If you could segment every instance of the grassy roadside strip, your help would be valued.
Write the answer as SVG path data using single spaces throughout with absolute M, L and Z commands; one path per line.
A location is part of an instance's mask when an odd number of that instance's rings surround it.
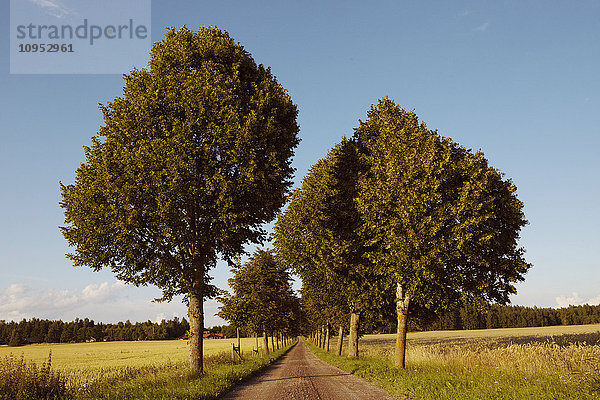
M 161 368 L 148 371 L 130 379 L 109 383 L 103 382 L 88 389 L 84 388 L 74 397 L 80 399 L 123 399 L 127 398 L 144 399 L 215 399 L 236 385 L 248 379 L 261 371 L 286 353 L 295 343 L 275 351 L 261 358 L 250 358 L 240 363 L 231 362 L 229 353 L 205 358 L 205 375 L 198 377 L 190 373 L 187 363 L 173 364 L 166 368 Z
M 446 399 L 450 400 L 479 399 L 598 399 L 600 392 L 589 383 L 565 382 L 555 377 L 542 375 L 533 377 L 513 374 L 477 367 L 460 369 L 433 363 L 409 363 L 405 370 L 397 370 L 389 359 L 381 357 L 368 357 L 356 359 L 350 359 L 344 356 L 340 357 L 322 350 L 307 341 L 307 345 L 317 357 L 343 370 L 364 378 L 395 396 L 411 399 L 429 399 L 433 400 Z

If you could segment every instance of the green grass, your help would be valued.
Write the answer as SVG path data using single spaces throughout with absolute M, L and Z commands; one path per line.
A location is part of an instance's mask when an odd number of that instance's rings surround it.
M 18 383 L 21 393 L 30 393 L 35 384 L 36 375 L 34 362 L 39 365 L 48 360 L 48 354 L 52 350 L 52 373 L 60 377 L 67 388 L 65 397 L 81 399 L 122 399 L 126 398 L 147 399 L 212 399 L 268 365 L 287 351 L 290 347 L 282 348 L 263 357 L 250 357 L 252 346 L 256 342 L 251 338 L 241 340 L 243 362 L 232 362 L 231 357 L 231 344 L 234 340 L 205 340 L 205 375 L 195 376 L 189 370 L 189 350 L 186 342 L 178 341 L 124 342 L 32 345 L 16 348 L 0 347 L 0 370 L 11 371 L 18 360 L 27 360 L 23 366 L 22 383 Z M 15 381 L 8 372 L 0 381 L 0 385 L 7 384 L 15 386 Z M 37 398 L 40 396 L 26 397 L 5 396 L 0 392 L 0 398 Z
M 406 370 L 399 370 L 394 367 L 392 359 L 395 335 L 367 335 L 361 339 L 359 345 L 361 356 L 358 360 L 335 356 L 309 344 L 310 348 L 322 359 L 340 368 L 365 378 L 395 395 L 414 399 L 599 399 L 600 393 L 600 325 L 575 327 L 530 328 L 503 330 L 438 332 L 425 332 L 409 334 Z M 336 341 L 334 337 L 331 348 L 335 348 Z

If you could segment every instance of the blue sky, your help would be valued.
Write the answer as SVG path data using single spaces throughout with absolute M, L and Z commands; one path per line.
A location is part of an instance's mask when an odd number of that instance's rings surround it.
M 152 41 L 161 40 L 167 26 L 196 28 L 201 25 L 216 25 L 226 30 L 250 52 L 258 63 L 268 65 L 298 105 L 302 141 L 295 154 L 296 181 L 344 135 L 350 135 L 376 99 L 389 96 L 406 109 L 413 109 L 428 126 L 469 148 L 482 149 L 491 163 L 515 182 L 530 224 L 523 230 L 521 244 L 527 249 L 526 259 L 534 265 L 512 300 L 514 304 L 546 306 L 600 302 L 600 215 L 598 211 L 600 159 L 600 3 L 593 1 L 566 2 L 546 1 L 429 1 L 425 2 L 383 1 L 373 4 L 352 1 L 304 2 L 279 1 L 245 2 L 169 1 L 152 1 Z M 143 320 L 186 315 L 185 307 L 177 301 L 167 304 L 153 304 L 148 301 L 161 293 L 157 288 L 135 288 L 117 282 L 110 271 L 94 272 L 86 268 L 74 268 L 63 255 L 69 251 L 58 229 L 63 222 L 58 181 L 70 183 L 83 156 L 82 145 L 87 145 L 102 123 L 98 105 L 122 94 L 123 81 L 120 75 L 9 75 L 9 1 L 0 3 L 0 125 L 0 319 L 89 317 L 98 321 Z M 21 0 L 54 5 L 77 11 L 77 0 Z M 222 263 L 213 272 L 216 284 L 224 288 L 230 271 Z M 214 302 L 206 303 L 206 325 L 216 324 Z

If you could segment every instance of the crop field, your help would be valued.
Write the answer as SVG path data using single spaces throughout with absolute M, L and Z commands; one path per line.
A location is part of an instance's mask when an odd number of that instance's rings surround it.
M 47 397 L 30 391 L 35 389 L 40 382 L 55 382 L 47 390 L 64 387 L 68 394 L 59 395 L 81 399 L 116 399 L 127 398 L 212 399 L 249 375 L 267 366 L 284 352 L 284 348 L 263 357 L 251 357 L 251 350 L 256 344 L 255 338 L 242 338 L 241 345 L 244 362 L 232 361 L 231 354 L 232 343 L 237 343 L 237 339 L 204 340 L 204 365 L 207 375 L 195 376 L 189 369 L 189 348 L 186 341 L 172 340 L 135 342 L 131 341 L 63 344 L 40 344 L 17 347 L 0 346 L 0 398 L 4 398 L 2 391 L 11 388 L 14 398 L 30 398 Z M 60 374 L 60 380 L 39 369 L 52 352 L 52 370 Z M 30 362 L 35 362 L 37 369 Z
M 61 344 L 38 344 L 16 347 L 0 346 L 0 360 L 11 354 L 17 358 L 23 356 L 25 360 L 32 361 L 39 364 L 47 360 L 50 352 L 52 353 L 52 367 L 79 382 L 121 376 L 128 371 L 144 368 L 161 368 L 167 365 L 180 365 L 189 361 L 189 349 L 187 341 L 175 340 L 163 341 L 127 341 Z M 231 353 L 231 343 L 237 343 L 237 339 L 213 339 L 204 341 L 204 355 L 209 356 L 216 355 L 220 353 Z M 255 338 L 241 338 L 242 355 L 249 355 L 255 343 Z
M 411 345 L 420 344 L 453 343 L 486 340 L 515 341 L 528 341 L 541 338 L 547 338 L 565 335 L 580 335 L 591 334 L 600 332 L 600 324 L 592 324 L 590 325 L 576 325 L 539 327 L 517 328 L 506 328 L 474 330 L 438 331 L 420 332 L 408 332 L 407 339 Z M 365 344 L 378 338 L 388 339 L 386 341 L 395 340 L 395 335 L 368 335 L 364 337 Z
M 324 359 L 377 383 L 393 393 L 411 398 L 428 399 L 505 399 L 595 399 L 600 398 L 600 324 L 590 325 L 457 331 L 413 332 L 407 335 L 407 369 L 401 372 L 393 367 L 395 335 L 366 335 L 361 338 L 359 344 L 360 359 L 354 361 L 321 353 Z M 332 338 L 330 352 L 335 348 L 337 338 Z
M 407 357 L 408 363 L 436 363 L 462 368 L 488 368 L 509 373 L 519 373 L 525 375 L 553 375 L 564 381 L 575 381 L 597 378 L 600 371 L 600 324 L 593 325 L 566 326 L 458 331 L 417 332 L 408 334 Z M 393 354 L 395 335 L 366 335 L 361 342 L 363 354 L 367 356 L 383 356 L 391 359 Z
M 0 358 L 12 354 L 18 357 L 23 355 L 25 359 L 40 363 L 47 360 L 49 352 L 52 351 L 52 366 L 64 372 L 78 371 L 82 369 L 89 370 L 94 370 L 106 368 L 133 367 L 135 368 L 159 364 L 183 362 L 189 360 L 189 349 L 187 341 L 177 340 L 166 340 L 162 341 L 126 341 L 61 344 L 38 344 L 16 347 L 0 346 Z M 213 339 L 204 341 L 204 355 L 213 355 L 224 352 L 231 352 L 231 343 L 237 343 L 237 339 Z M 242 352 L 250 353 L 255 343 L 255 338 L 241 338 Z

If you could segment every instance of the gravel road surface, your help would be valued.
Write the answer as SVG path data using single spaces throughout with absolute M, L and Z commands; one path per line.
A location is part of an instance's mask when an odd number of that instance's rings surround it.
M 311 352 L 302 340 L 290 351 L 259 375 L 233 389 L 222 397 L 223 400 L 244 399 L 254 400 L 265 399 L 281 400 L 296 399 L 311 400 L 315 399 L 326 400 L 383 400 L 387 399 L 398 400 L 381 389 L 372 385 L 365 380 L 330 365 L 320 360 Z

